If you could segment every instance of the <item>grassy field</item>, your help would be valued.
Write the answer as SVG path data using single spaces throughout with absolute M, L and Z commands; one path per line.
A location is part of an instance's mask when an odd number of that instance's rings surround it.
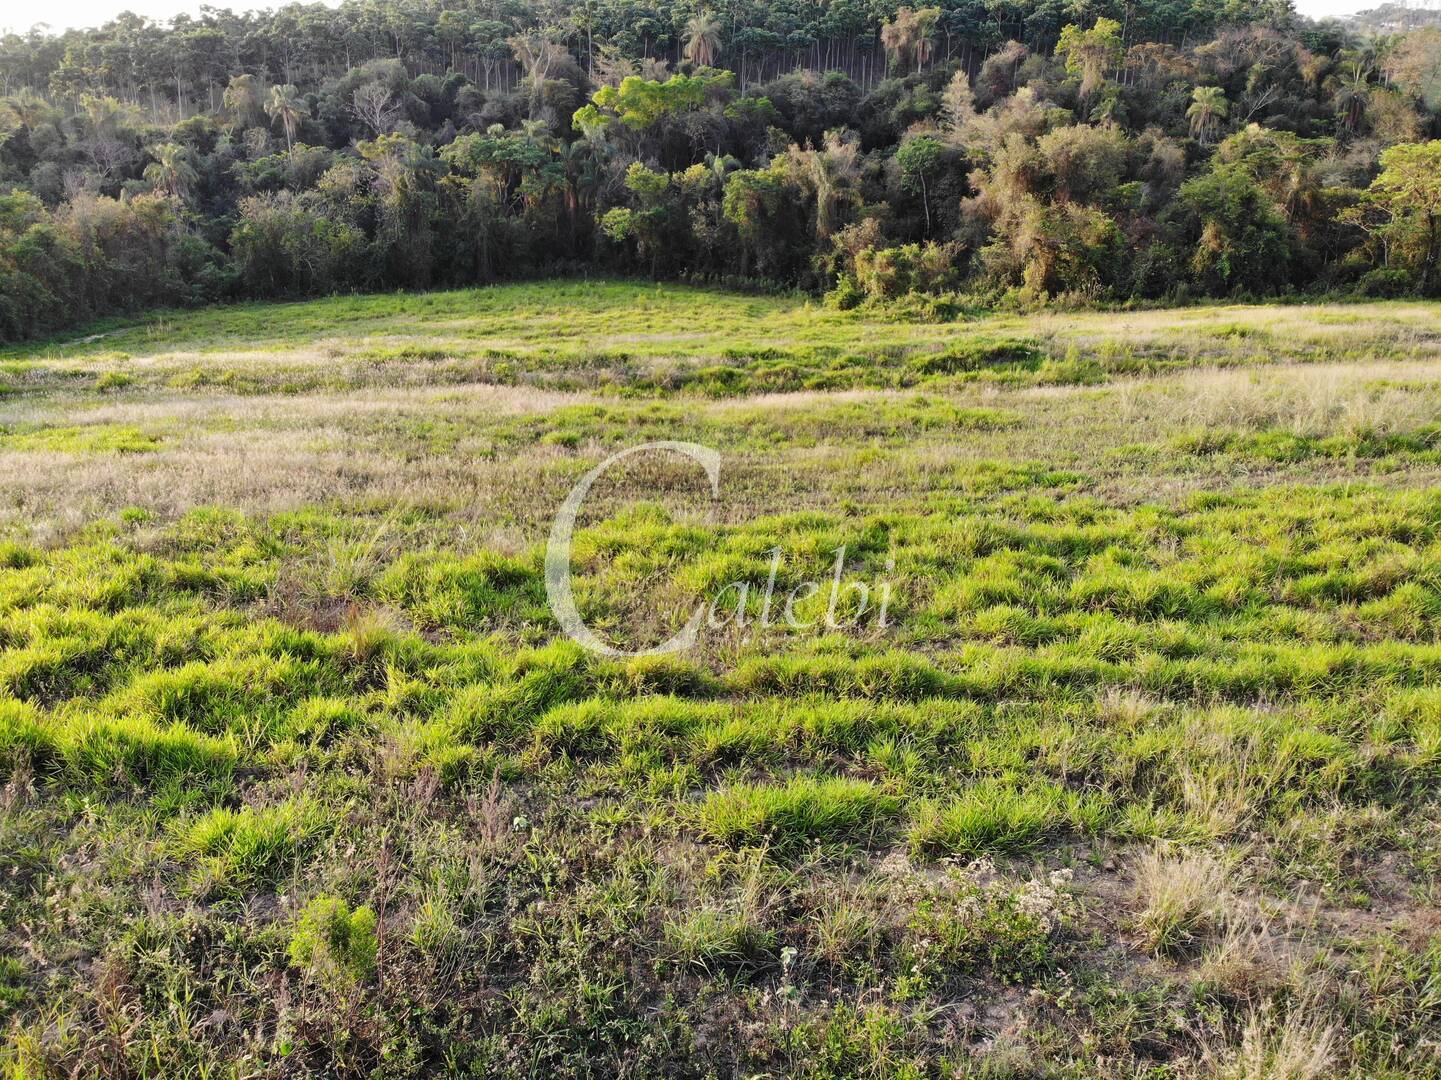
M 830 311 L 803 301 L 614 283 L 566 283 L 136 317 L 0 356 L 0 1067 L 16 1077 L 290 1075 L 1403 1078 L 1441 1075 L 1441 307 L 1411 303 L 1010 316 L 922 324 Z M 605 659 L 566 640 L 547 606 L 542 557 L 552 518 L 575 481 L 610 454 L 653 439 L 695 441 L 722 454 L 717 499 L 695 463 L 664 454 L 627 458 L 595 484 L 573 550 L 575 595 L 589 626 L 627 650 L 663 641 L 704 601 L 715 616 L 691 651 Z M 889 594 L 886 626 L 848 590 L 827 626 L 828 589 L 841 546 L 843 578 Z M 800 625 L 760 625 L 769 575 Z

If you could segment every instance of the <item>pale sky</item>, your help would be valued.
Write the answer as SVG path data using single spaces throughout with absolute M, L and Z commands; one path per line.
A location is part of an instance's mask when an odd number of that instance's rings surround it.
M 42 0 L 0 0 L 0 30 L 26 31 L 33 23 L 44 22 L 57 31 L 75 27 L 99 26 L 124 9 L 155 19 L 165 19 L 182 12 L 198 15 L 202 0 Z M 1315 17 L 1346 14 L 1376 5 L 1380 0 L 1295 0 L 1300 13 Z M 212 6 L 239 10 L 279 5 L 260 0 L 211 0 Z
M 164 20 L 182 12 L 197 16 L 206 0 L 0 0 L 0 30 L 26 31 L 34 23 L 47 23 L 56 32 L 71 28 L 100 26 L 125 10 L 156 20 Z M 221 9 L 244 10 L 282 7 L 287 0 L 208 0 L 208 6 Z M 325 0 L 332 6 L 338 6 L 338 0 Z

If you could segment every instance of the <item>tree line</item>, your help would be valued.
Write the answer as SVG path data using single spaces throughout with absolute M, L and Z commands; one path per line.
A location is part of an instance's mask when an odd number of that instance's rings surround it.
M 511 41 L 517 33 L 539 31 L 567 46 L 589 73 L 606 54 L 680 64 L 699 28 L 725 39 L 727 67 L 736 72 L 740 89 L 794 69 L 841 70 L 868 89 L 888 73 L 881 34 L 900 4 L 895 0 L 734 0 L 709 6 L 686 0 L 347 0 L 338 7 L 293 3 L 274 11 L 242 12 L 205 8 L 199 17 L 182 15 L 163 25 L 126 12 L 102 27 L 47 34 L 43 23 L 25 34 L 0 35 L 0 94 L 24 87 L 71 98 L 83 92 L 109 94 L 179 118 L 204 108 L 213 111 L 230 76 L 245 71 L 273 84 L 318 85 L 371 58 L 399 59 L 412 74 L 458 72 L 487 89 L 512 88 L 526 73 Z M 1070 5 L 1048 0 L 944 0 L 927 27 L 932 56 L 939 61 L 963 60 L 973 65 L 1010 39 L 1036 51 L 1049 51 L 1067 22 Z M 1089 15 L 1118 19 L 1128 39 L 1188 44 L 1218 26 L 1289 17 L 1282 0 L 1157 0 L 1144 6 L 1106 0 L 1082 5 Z
M 295 5 L 268 13 L 217 12 L 160 26 L 126 15 L 95 31 L 5 37 L 0 52 L 0 338 L 15 340 L 101 314 L 163 304 L 465 283 L 588 270 L 825 291 L 839 305 L 903 302 L 937 312 L 958 303 L 1148 301 L 1329 291 L 1374 295 L 1436 295 L 1441 244 L 1441 28 L 1362 37 L 1340 24 L 1302 21 L 1285 4 L 1205 1 L 1092 7 L 1039 3 L 900 7 L 844 1 L 667 8 L 613 0 L 565 4 L 350 1 L 338 9 Z

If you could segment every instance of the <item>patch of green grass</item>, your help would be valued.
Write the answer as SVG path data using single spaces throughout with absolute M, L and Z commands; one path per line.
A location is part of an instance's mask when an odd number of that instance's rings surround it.
M 110 424 L 93 424 L 81 426 L 65 426 L 13 431 L 0 435 L 0 445 L 7 449 L 24 452 L 32 451 L 83 454 L 125 454 L 144 453 L 158 450 L 164 443 L 163 437 L 133 426 Z
M 134 385 L 136 380 L 133 375 L 120 371 L 111 370 L 103 372 L 97 376 L 94 385 L 94 389 L 101 392 L 121 389 Z
M 265 807 L 217 808 L 176 826 L 172 846 L 177 857 L 190 865 L 192 885 L 201 893 L 229 893 L 276 885 L 292 872 L 300 855 L 316 842 L 328 821 L 323 808 L 301 797 Z
M 588 281 L 535 283 L 431 293 L 333 297 L 289 304 L 250 303 L 103 321 L 84 334 L 3 351 L 32 368 L 44 360 L 44 379 L 62 375 L 71 366 L 168 353 L 178 359 L 156 374 L 178 388 L 222 386 L 249 394 L 265 389 L 285 394 L 410 376 L 418 369 L 432 382 L 537 383 L 573 389 L 607 388 L 648 395 L 681 392 L 712 397 L 775 392 L 946 385 L 1080 385 L 1197 363 L 1267 363 L 1273 341 L 1285 339 L 1289 355 L 1307 360 L 1410 353 L 1414 345 L 1413 306 L 1401 303 L 1367 304 L 1361 312 L 1317 305 L 1292 309 L 1223 307 L 1169 312 L 1038 312 L 1024 321 L 1003 313 L 954 322 L 917 322 L 864 310 L 840 311 L 797 296 L 756 296 L 672 285 Z M 195 353 L 251 353 L 265 363 L 220 369 L 188 359 Z M 1296 329 L 1269 329 L 1278 310 Z M 355 361 L 341 371 L 336 360 Z
M 776 936 L 773 932 L 759 925 L 745 913 L 705 909 L 667 923 L 663 929 L 664 954 L 674 963 L 712 970 L 762 965 L 774 961 Z
M 798 777 L 780 785 L 751 784 L 737 785 L 711 793 L 698 810 L 700 826 L 705 833 L 732 844 L 766 843 L 781 851 L 795 850 L 811 841 L 861 841 L 869 838 L 895 816 L 899 801 L 871 782 L 840 777 L 823 778 Z
M 84 787 L 108 787 L 139 784 L 161 786 L 173 783 L 201 783 L 223 781 L 232 775 L 238 756 L 233 742 L 206 736 L 181 725 L 162 726 L 142 719 L 103 717 L 79 710 L 50 717 L 16 701 L 0 701 L 0 766 L 11 772 L 23 766 L 44 777 L 57 776 Z
M 1045 785 L 1018 788 L 996 782 L 982 782 L 942 804 L 924 807 L 910 828 L 910 842 L 915 849 L 925 853 L 964 857 L 1015 854 L 1036 847 L 1049 834 L 1053 834 L 1070 824 L 1065 795 L 1057 786 Z
M 1201 432 L 1179 437 L 1171 443 L 1179 452 L 1198 455 L 1229 453 L 1272 462 L 1297 462 L 1308 458 L 1347 459 L 1378 459 L 1399 456 L 1422 462 L 1441 460 L 1441 426 L 1428 425 L 1414 430 L 1383 433 L 1360 431 L 1328 436 L 1310 435 L 1281 430 L 1273 430 L 1246 435 L 1225 431 Z

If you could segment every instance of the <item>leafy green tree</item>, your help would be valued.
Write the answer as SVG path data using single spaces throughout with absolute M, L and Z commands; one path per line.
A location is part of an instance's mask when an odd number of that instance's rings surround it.
M 463 174 L 484 179 L 497 203 L 519 209 L 534 209 L 550 195 L 559 193 L 565 186 L 566 170 L 557 143 L 541 125 L 510 132 L 493 125 L 484 135 L 474 134 L 459 137 L 441 151 L 440 159 Z
M 57 111 L 42 95 L 27 87 L 23 87 L 0 100 L 0 109 L 17 128 L 32 130 L 49 121 L 57 115 Z
M 442 165 L 431 149 L 399 134 L 383 134 L 373 141 L 357 143 L 356 149 L 363 159 L 372 164 L 376 173 L 378 224 L 374 241 L 377 254 L 387 260 L 387 279 L 398 284 L 428 285 L 433 274 L 435 216 L 438 205 L 434 187 Z
M 903 185 L 920 195 L 925 221 L 925 232 L 928 237 L 931 231 L 930 187 L 938 170 L 943 152 L 942 143 L 933 136 L 920 135 L 903 142 L 896 152 L 896 161 L 901 173 Z
M 592 101 L 574 113 L 573 126 L 588 133 L 601 133 L 617 125 L 633 132 L 643 132 L 669 117 L 702 107 L 712 91 L 730 86 L 730 72 L 695 76 L 675 75 L 663 82 L 628 76 L 617 86 L 602 86 L 593 94 Z
M 813 72 L 794 72 L 775 78 L 754 92 L 761 97 L 742 98 L 735 105 L 740 106 L 747 102 L 764 102 L 769 105 L 767 123 L 784 131 L 797 143 L 820 145 L 827 131 L 853 125 L 862 99 L 862 89 L 851 79 L 838 72 L 819 75 Z
M 1387 149 L 1381 156 L 1382 171 L 1372 182 L 1358 206 L 1346 215 L 1348 220 L 1363 227 L 1381 243 L 1384 264 L 1399 263 L 1415 274 L 1418 291 L 1425 295 L 1435 294 L 1438 285 L 1437 262 L 1441 252 L 1441 140 L 1417 144 L 1401 144 Z
M 601 223 L 602 233 L 617 243 L 634 241 L 639 259 L 648 266 L 651 277 L 657 277 L 662 258 L 675 255 L 673 240 L 676 186 L 669 175 L 649 169 L 637 162 L 630 165 L 625 177 L 625 186 L 635 200 L 634 208 L 617 207 L 607 212 Z
M 1322 228 L 1329 208 L 1321 167 L 1321 161 L 1335 150 L 1334 139 L 1304 139 L 1290 132 L 1271 130 L 1252 124 L 1228 138 L 1218 147 L 1214 161 L 1237 165 L 1268 194 L 1276 207 L 1303 238 L 1309 238 Z
M 1190 217 L 1191 275 L 1201 294 L 1218 296 L 1242 291 L 1260 295 L 1274 293 L 1289 283 L 1292 260 L 1292 241 L 1289 228 L 1269 197 L 1241 165 L 1220 163 L 1209 172 L 1184 184 L 1179 193 L 1180 209 Z
M 242 199 L 238 209 L 240 218 L 228 237 L 239 280 L 249 294 L 263 296 L 311 295 L 331 292 L 365 283 L 361 269 L 367 265 L 368 243 L 363 233 L 355 225 L 329 217 L 306 199 L 286 190 Z
M 723 212 L 726 220 L 736 228 L 741 247 L 740 273 L 746 277 L 758 263 L 763 272 L 781 261 L 776 255 L 777 241 L 787 233 L 781 223 L 787 199 L 783 173 L 774 167 L 763 170 L 744 170 L 733 173 L 726 181 L 723 199 Z

